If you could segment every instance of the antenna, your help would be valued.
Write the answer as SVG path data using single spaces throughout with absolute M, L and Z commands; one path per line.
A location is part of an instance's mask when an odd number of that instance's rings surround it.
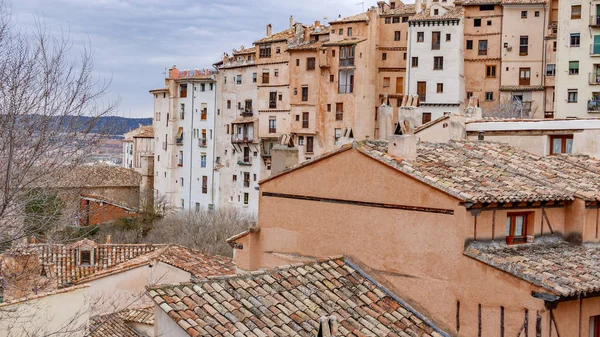
M 362 5 L 362 12 L 364 12 L 364 2 L 360 2 L 355 5 Z

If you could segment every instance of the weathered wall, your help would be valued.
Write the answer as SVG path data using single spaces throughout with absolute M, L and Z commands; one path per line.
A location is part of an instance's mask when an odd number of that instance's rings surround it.
M 156 304 L 154 309 L 155 315 L 154 336 L 160 336 L 183 337 L 189 337 L 189 335 L 170 317 Z

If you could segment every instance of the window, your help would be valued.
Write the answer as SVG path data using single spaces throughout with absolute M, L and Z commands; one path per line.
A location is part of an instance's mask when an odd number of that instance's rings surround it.
M 331 104 L 327 104 L 327 106 L 326 107 L 328 112 L 331 112 Z
M 473 40 L 466 40 L 466 49 L 468 50 L 472 50 L 473 48 Z
M 402 22 L 408 22 L 408 16 L 404 16 L 403 18 L 402 16 Z
M 246 187 L 250 187 L 250 173 L 248 172 L 243 172 L 243 186 Z
M 383 52 L 385 53 L 382 53 L 382 60 L 386 60 L 387 58 L 387 53 Z
M 473 92 L 466 92 L 466 98 L 469 99 L 473 96 Z
M 276 133 L 276 117 L 269 117 L 269 133 Z
M 183 188 L 184 184 L 184 178 L 182 177 L 180 177 L 180 184 Z
M 309 112 L 303 112 L 302 115 L 302 128 L 309 128 Z
M 341 27 L 338 32 L 339 35 L 343 35 L 343 30 Z
M 437 83 L 437 93 L 443 93 L 443 83 Z
M 494 97 L 493 99 L 493 92 L 486 92 L 485 95 L 485 100 L 488 101 L 493 101 Z
M 439 56 L 435 56 L 437 57 L 434 57 L 434 64 L 433 69 L 436 70 L 443 70 L 443 57 Z
M 263 69 L 262 79 L 262 83 L 264 84 L 268 84 L 269 82 L 269 69 Z
M 476 18 L 475 20 L 474 18 L 474 27 L 481 27 L 481 20 L 480 18 Z
M 431 113 L 429 112 L 423 112 L 422 115 L 422 124 L 423 124 L 427 123 L 431 121 Z
M 519 54 L 522 56 L 528 55 L 528 36 L 520 36 L 520 43 Z
M 185 116 L 185 105 L 186 104 L 182 103 L 180 105 L 180 119 L 182 119 L 183 120 Z
M 252 81 L 253 83 L 257 83 L 257 73 L 253 73 L 252 76 Z
M 419 100 L 422 102 L 426 102 L 426 91 L 427 93 L 426 86 L 426 82 L 424 81 L 418 81 L 417 84 L 417 95 L 419 96 Z
M 598 316 L 594 316 L 590 317 L 590 332 L 589 337 L 600 337 L 600 315 Z
M 555 41 L 553 41 L 553 51 L 556 52 L 557 50 L 557 42 Z
M 277 100 L 276 102 L 277 96 L 277 92 L 270 92 L 269 95 L 269 109 L 276 109 L 277 105 Z
M 571 33 L 570 36 L 570 47 L 579 47 L 580 45 L 580 33 Z
M 232 181 L 235 181 L 233 182 L 237 181 L 237 175 L 233 175 L 232 177 Z
M 342 132 L 341 128 L 335 128 L 334 131 L 334 144 L 337 145 L 339 144 L 339 140 L 342 136 Z
M 535 11 L 534 14 L 535 17 L 539 17 L 540 16 L 540 12 L 539 11 Z
M 279 69 L 274 69 L 274 76 L 277 77 L 279 76 Z
M 479 40 L 478 43 L 478 55 L 487 55 L 487 40 Z
M 187 96 L 187 84 L 180 84 L 179 89 L 179 94 L 180 98 L 186 98 Z
M 276 50 L 276 54 L 280 54 L 280 50 L 281 51 L 280 47 L 277 47 Z
M 336 50 L 334 49 L 332 49 L 332 57 L 335 57 L 336 55 Z
M 301 91 L 302 89 L 302 101 L 308 101 L 308 87 L 306 86 L 302 86 Z
M 341 67 L 345 67 L 354 66 L 354 62 L 355 46 L 353 45 L 351 46 L 344 46 L 340 47 L 340 65 Z
M 184 156 L 183 151 L 179 151 L 178 164 L 179 167 L 183 166 L 183 162 Z
M 316 62 L 314 57 L 311 57 L 307 58 L 307 70 L 314 70 L 315 68 L 315 64 Z
M 206 176 L 202 176 L 202 194 L 207 194 L 208 182 L 208 177 Z
M 434 15 L 437 15 L 435 16 L 439 15 L 439 9 L 434 9 Z
M 403 88 L 404 80 L 403 82 L 403 77 L 396 77 L 396 93 L 404 93 Z
M 579 74 L 579 61 L 570 61 L 569 64 L 569 75 L 575 75 Z
M 568 92 L 568 103 L 577 103 L 578 99 L 578 93 L 577 89 L 569 89 Z
M 528 13 L 526 12 L 528 11 L 521 11 L 521 17 L 522 19 L 527 18 Z
M 557 154 L 571 154 L 572 152 L 573 139 L 573 135 L 560 135 L 556 136 L 550 136 L 550 155 Z
M 399 23 L 400 21 L 400 17 L 395 17 L 392 19 L 392 23 Z
M 348 27 L 347 30 L 347 36 L 352 36 L 352 27 Z
M 305 152 L 309 153 L 313 153 L 314 149 L 313 146 L 315 145 L 313 144 L 314 138 L 311 136 L 307 136 L 306 139 L 306 147 Z
M 417 42 L 424 42 L 424 32 L 417 32 Z
M 184 209 L 185 209 L 185 203 L 184 199 L 182 199 L 180 200 L 181 204 L 181 208 Z
M 519 85 L 530 85 L 530 77 L 531 73 L 530 68 L 519 68 Z
M 407 58 L 407 54 L 405 51 L 403 54 L 403 60 L 406 60 Z
M 446 35 L 446 39 L 447 43 L 449 41 L 451 41 L 451 34 L 447 33 Z
M 206 154 L 201 154 L 201 167 L 204 167 L 202 168 L 206 167 Z
M 236 78 L 236 84 L 242 84 L 242 75 L 237 75 Z
M 227 109 L 231 109 L 231 100 L 227 100 Z
M 267 58 L 271 57 L 271 45 L 267 44 L 268 45 L 260 45 L 259 50 L 259 58 Z
M 203 109 L 202 107 L 201 114 L 201 120 L 207 120 L 207 109 L 205 106 Z M 251 110 L 251 107 L 250 108 Z
M 341 103 L 336 103 L 336 120 L 340 121 L 343 120 L 343 103 L 339 102 Z
M 329 82 L 334 82 L 335 80 L 335 78 L 333 74 L 331 74 L 329 80 L 331 81 Z
M 385 24 L 391 24 L 391 18 L 390 17 L 386 17 L 385 20 Z
M 85 266 L 89 266 L 93 265 L 92 262 L 92 252 L 93 251 L 85 249 L 87 250 L 80 250 L 79 255 L 79 265 Z
M 555 64 L 547 64 L 546 67 L 546 76 L 555 76 L 556 71 L 556 67 Z
M 496 65 L 487 65 L 486 68 L 486 77 L 491 78 L 495 78 L 496 76 Z
M 249 193 L 244 193 L 244 205 L 248 205 L 249 201 Z
M 506 223 L 506 231 L 507 243 L 511 243 L 526 242 L 528 218 L 531 213 L 508 213 Z
M 492 26 L 492 20 L 487 20 L 487 26 Z
M 582 6 L 580 5 L 572 5 L 571 8 L 571 19 L 581 19 L 581 14 Z
M 418 67 L 418 57 L 412 57 L 411 63 L 411 67 Z
M 353 92 L 354 84 L 354 69 L 341 69 L 340 71 L 339 69 L 338 82 L 338 93 L 351 93 Z
M 390 77 L 384 77 L 383 80 L 383 86 L 384 88 L 389 87 L 390 87 Z
M 479 10 L 482 11 L 493 11 L 494 9 L 494 5 L 480 5 L 480 6 Z
M 296 66 L 299 67 L 300 65 L 300 60 L 298 59 L 296 59 Z
M 394 41 L 400 41 L 401 39 L 401 31 L 395 31 L 394 34 Z
M 437 31 L 433 31 L 432 34 L 431 49 L 434 50 L 439 50 L 440 48 L 440 46 L 441 32 Z
M 198 212 L 200 211 L 200 203 L 196 202 L 195 205 L 195 211 Z
M 298 139 L 298 145 L 300 146 L 304 146 L 304 136 L 299 136 Z

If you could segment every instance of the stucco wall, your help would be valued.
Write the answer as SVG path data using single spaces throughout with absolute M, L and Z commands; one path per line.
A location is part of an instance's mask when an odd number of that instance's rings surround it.
M 458 200 L 400 173 L 353 150 L 349 150 L 315 164 L 261 184 L 261 191 L 348 200 L 452 209 L 453 215 L 405 210 L 385 209 L 340 203 L 320 202 L 263 196 L 260 200 L 259 231 L 240 240 L 244 248 L 235 252 L 236 264 L 243 269 L 253 269 L 303 261 L 311 257 L 321 257 L 344 254 L 360 261 L 366 271 L 447 331 L 462 336 L 476 336 L 478 330 L 479 304 L 481 308 L 482 336 L 498 335 L 500 330 L 500 310 L 504 309 L 504 330 L 506 336 L 517 335 L 524 322 L 525 309 L 529 316 L 528 335 L 535 335 L 535 315 L 539 313 L 543 324 L 542 336 L 548 336 L 549 316 L 541 301 L 532 297 L 530 292 L 541 290 L 525 282 L 463 255 L 464 245 L 469 240 L 488 240 L 492 238 L 503 241 L 505 234 L 506 211 L 482 212 L 475 227 L 473 215 L 460 205 Z M 547 208 L 546 212 L 555 232 L 565 232 L 565 211 L 559 208 Z M 531 209 L 534 213 L 529 232 L 539 236 L 542 230 L 540 226 L 541 209 Z M 457 302 L 460 302 L 459 327 L 457 332 Z M 570 332 L 560 325 L 561 334 Z M 549 227 L 545 224 L 544 233 L 549 234 Z M 570 214 L 580 218 L 582 214 Z
M 155 305 L 155 315 L 154 336 L 159 336 L 182 337 L 189 337 L 189 335 L 170 317 L 162 310 L 159 306 Z
M 93 315 L 102 314 L 117 311 L 129 307 L 141 307 L 139 306 L 150 304 L 151 300 L 145 295 L 145 286 L 155 284 L 163 284 L 183 282 L 189 282 L 191 278 L 190 273 L 160 262 L 151 267 L 145 265 L 116 274 L 93 280 L 85 283 L 90 284 L 90 295 L 93 305 Z
M 90 303 L 88 295 L 88 288 L 84 287 L 72 291 L 61 293 L 10 305 L 0 306 L 0 337 L 17 336 L 39 336 L 53 334 L 52 336 L 65 337 L 86 336 L 86 326 L 90 316 L 88 306 Z

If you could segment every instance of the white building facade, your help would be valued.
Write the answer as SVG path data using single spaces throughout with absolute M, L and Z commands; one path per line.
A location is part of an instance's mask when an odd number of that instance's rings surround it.
M 556 107 L 555 118 L 576 117 L 581 118 L 600 117 L 600 3 L 592 2 L 559 1 L 558 44 L 556 74 Z
M 409 38 L 407 64 L 407 77 L 408 95 L 419 95 L 419 100 L 422 112 L 431 114 L 431 119 L 435 119 L 449 113 L 457 113 L 463 110 L 465 89 L 464 80 L 464 53 L 463 48 L 464 32 L 462 7 L 455 7 L 443 6 L 438 3 L 427 4 L 418 0 L 416 4 L 417 14 L 409 20 Z

